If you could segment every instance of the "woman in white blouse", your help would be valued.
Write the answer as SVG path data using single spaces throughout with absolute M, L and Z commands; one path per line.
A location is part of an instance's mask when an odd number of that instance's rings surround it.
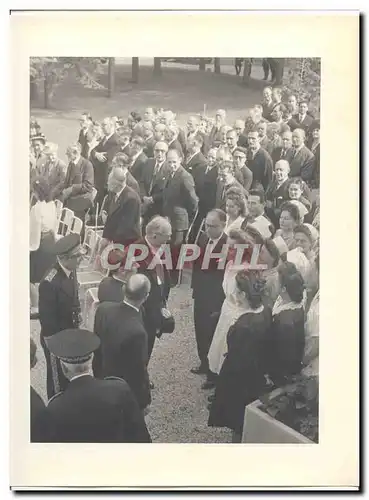
M 30 272 L 31 294 L 31 308 L 37 308 L 38 299 L 37 286 L 47 272 L 55 263 L 55 255 L 53 255 L 53 248 L 55 244 L 55 234 L 57 221 L 56 206 L 54 201 L 50 201 L 50 187 L 44 178 L 39 177 L 33 181 L 32 189 L 36 200 L 30 211 Z
M 247 212 L 247 206 L 246 199 L 241 189 L 234 187 L 229 189 L 226 193 L 226 203 L 225 210 L 227 215 L 226 226 L 224 232 L 228 235 L 231 230 L 237 230 L 241 228 L 241 226 L 245 219 Z

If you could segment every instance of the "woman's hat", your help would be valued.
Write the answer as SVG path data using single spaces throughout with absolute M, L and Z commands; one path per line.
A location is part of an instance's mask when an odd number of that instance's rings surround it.
M 37 135 L 35 135 L 30 137 L 30 139 L 32 142 L 37 140 L 38 141 L 44 142 L 42 143 L 45 144 L 46 140 L 45 135 L 41 133 Z

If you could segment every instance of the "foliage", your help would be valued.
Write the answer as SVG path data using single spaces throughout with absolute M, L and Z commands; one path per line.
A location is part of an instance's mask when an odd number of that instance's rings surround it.
M 86 88 L 97 90 L 105 89 L 105 87 L 96 81 L 99 74 L 104 73 L 103 65 L 107 59 L 105 58 L 89 58 L 55 57 L 32 57 L 30 60 L 30 76 L 34 83 L 42 83 L 44 90 L 47 94 L 45 98 L 45 103 L 54 95 L 57 87 L 69 76 L 73 74 L 78 82 Z
M 262 405 L 260 409 L 300 433 L 314 442 L 318 442 L 319 427 L 318 408 L 318 400 L 319 396 L 318 391 L 318 379 L 315 377 L 307 377 L 302 375 L 298 375 L 292 379 L 291 383 L 280 389 L 260 398 Z
M 310 102 L 310 110 L 315 117 L 319 119 L 320 113 L 320 88 L 321 84 L 320 67 L 320 58 L 301 58 L 297 59 L 287 59 L 284 72 L 283 85 L 283 92 L 286 94 L 295 94 L 299 100 L 307 98 Z

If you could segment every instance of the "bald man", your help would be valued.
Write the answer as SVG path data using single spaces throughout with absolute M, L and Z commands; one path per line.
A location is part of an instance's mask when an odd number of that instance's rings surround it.
M 107 180 L 113 158 L 121 149 L 119 136 L 115 132 L 115 124 L 112 118 L 107 117 L 102 122 L 102 129 L 104 136 L 96 147 L 92 149 L 90 156 L 90 160 L 93 164 L 94 170 L 95 187 L 97 190 L 97 194 L 95 199 L 95 203 L 99 203 L 100 206 L 107 192 Z
M 121 166 L 114 166 L 108 177 L 108 188 L 109 194 L 105 203 L 106 209 L 106 214 L 103 220 L 105 224 L 103 232 L 103 238 L 102 247 L 111 242 L 126 245 L 135 241 L 141 236 L 140 221 L 141 204 L 139 195 L 131 188 L 127 184 L 128 169 Z M 119 153 L 114 161 L 114 165 L 119 165 L 119 155 L 124 155 L 123 153 Z
M 98 306 L 95 317 L 94 332 L 101 340 L 100 346 L 94 357 L 93 368 L 95 377 L 102 378 L 113 376 L 124 379 L 128 384 L 135 395 L 142 410 L 151 403 L 151 396 L 147 369 L 148 357 L 148 338 L 142 318 L 141 307 L 149 296 L 151 287 L 150 281 L 144 274 L 135 274 L 128 279 L 125 290 L 125 296 L 122 303 L 116 303 L 104 302 Z

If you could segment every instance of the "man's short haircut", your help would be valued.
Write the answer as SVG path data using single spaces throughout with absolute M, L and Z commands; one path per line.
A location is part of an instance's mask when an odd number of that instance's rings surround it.
M 304 140 L 306 135 L 305 132 L 302 128 L 297 128 L 292 132 L 295 133 L 299 133 L 299 135 L 301 135 Z
M 227 131 L 227 135 L 233 133 L 237 136 L 237 131 L 233 128 L 231 128 L 231 129 Z
M 302 104 L 306 104 L 308 107 L 309 103 L 307 99 L 301 99 L 299 102 L 299 106 Z
M 74 143 L 73 143 L 67 147 L 67 153 L 73 152 L 76 151 L 79 153 L 81 153 L 82 147 L 81 149 L 81 144 L 78 142 Z
M 140 136 L 139 135 L 135 135 L 131 142 L 132 144 L 136 144 L 140 149 L 143 149 L 145 147 L 145 143 L 144 139 Z
M 82 112 L 82 116 L 86 117 L 86 119 L 90 120 L 88 121 L 93 121 L 91 114 L 89 112 L 85 111 L 86 112 Z
M 150 290 L 150 282 L 148 278 L 143 274 L 133 274 L 127 281 L 125 289 L 125 298 L 130 301 L 135 302 L 139 302 L 143 300 L 148 294 Z
M 251 189 L 249 192 L 249 196 L 258 196 L 261 204 L 264 204 L 265 202 L 265 192 L 260 189 Z
M 247 154 L 247 149 L 240 146 L 238 146 L 238 148 L 237 146 L 233 152 L 233 157 L 235 154 L 236 153 L 242 153 L 246 158 Z
M 227 218 L 227 217 L 226 213 L 222 210 L 218 208 L 217 208 L 210 210 L 207 215 L 216 215 L 219 219 L 221 223 L 226 224 Z
M 204 142 L 203 136 L 200 134 L 196 134 L 193 139 L 193 141 L 197 143 L 200 147 L 201 148 L 203 146 Z
M 148 223 L 146 227 L 146 234 L 152 234 L 152 235 L 161 233 L 163 226 L 167 226 L 167 227 L 171 228 L 171 225 L 169 219 L 165 217 L 159 216 L 154 216 Z
M 178 150 L 180 149 L 174 148 L 173 149 L 169 149 L 167 155 L 172 152 L 176 152 L 177 155 L 180 160 L 182 161 L 184 157 L 182 151 Z

